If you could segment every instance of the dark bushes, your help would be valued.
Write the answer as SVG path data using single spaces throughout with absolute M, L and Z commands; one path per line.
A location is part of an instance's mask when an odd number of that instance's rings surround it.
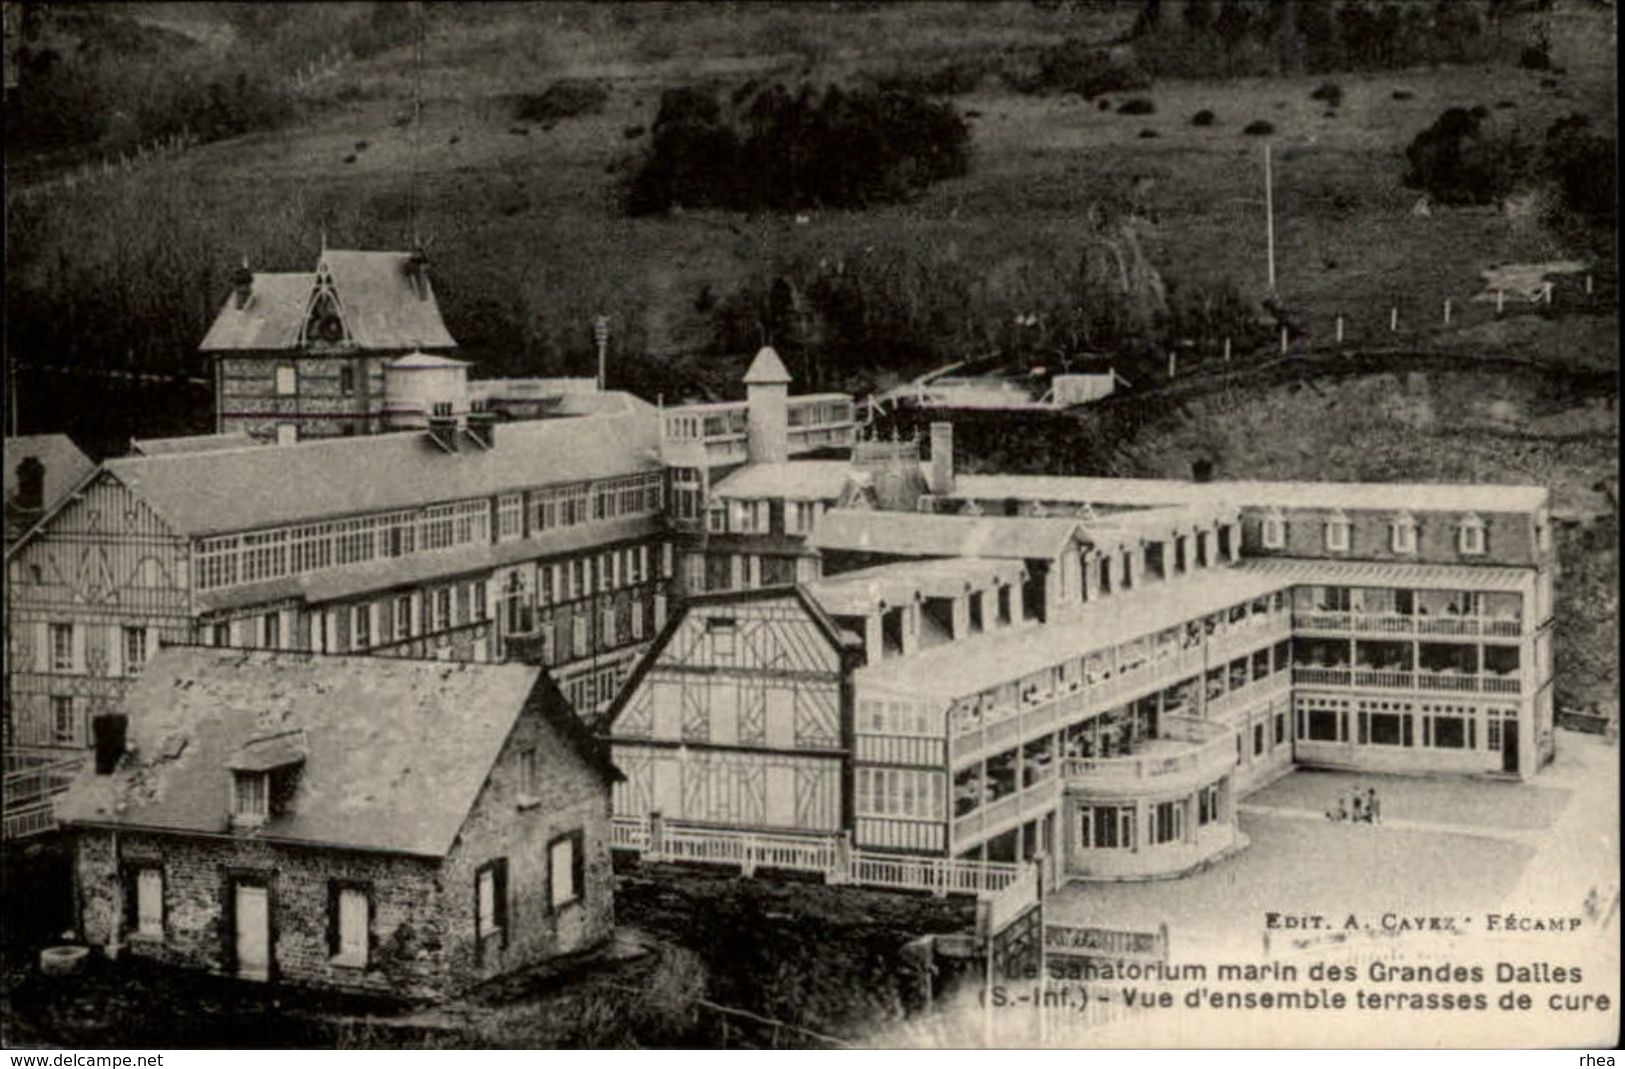
M 1613 231 L 1617 214 L 1617 161 L 1615 140 L 1593 132 L 1587 116 L 1574 114 L 1555 122 L 1547 131 L 1544 162 L 1556 184 L 1563 207 L 1603 229 Z
M 1403 184 L 1425 191 L 1437 201 L 1447 204 L 1478 204 L 1493 202 L 1508 193 L 1524 170 L 1525 156 L 1515 138 L 1497 135 L 1483 128 L 1488 112 L 1482 108 L 1467 109 L 1450 107 L 1428 128 L 1415 137 L 1405 151 L 1410 165 Z
M 1151 88 L 1151 78 L 1131 54 L 1123 50 L 1104 49 L 1080 39 L 1070 38 L 1041 52 L 1036 75 L 1030 83 L 1013 86 L 1022 92 L 1071 92 L 1092 99 L 1106 93 L 1141 91 Z
M 1217 119 L 1213 110 L 1203 109 L 1194 114 L 1191 120 L 1192 125 L 1200 127 L 1204 127 L 1213 125 Z
M 1265 120 L 1255 120 L 1242 129 L 1243 134 L 1253 136 L 1265 136 L 1275 133 L 1275 128 L 1273 124 Z
M 966 172 L 970 142 L 967 124 L 951 104 L 897 91 L 800 88 L 794 92 L 777 84 L 732 94 L 725 108 L 710 91 L 689 87 L 666 91 L 652 129 L 651 146 L 629 190 L 628 209 L 636 215 L 677 207 L 788 210 L 812 207 L 855 207 L 901 200 L 937 181 Z
M 598 112 L 608 99 L 608 90 L 596 83 L 582 80 L 566 79 L 552 83 L 541 94 L 528 94 L 520 96 L 515 103 L 514 118 L 528 122 L 550 122 Z
M 1339 85 L 1330 82 L 1326 82 L 1317 87 L 1310 95 L 1311 99 L 1325 102 L 1332 107 L 1340 106 L 1343 96 L 1343 91 Z
M 990 72 L 993 65 L 989 59 L 982 57 L 958 57 L 932 66 L 924 67 L 903 67 L 872 75 L 871 79 L 877 89 L 902 92 L 925 96 L 956 96 L 974 92 Z
M 1155 113 L 1156 109 L 1153 101 L 1146 98 L 1131 98 L 1120 105 L 1117 110 L 1119 114 L 1128 115 L 1147 115 Z

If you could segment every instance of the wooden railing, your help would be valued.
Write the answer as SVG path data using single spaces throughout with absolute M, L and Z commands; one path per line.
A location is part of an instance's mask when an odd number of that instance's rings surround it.
M 1297 611 L 1292 614 L 1293 627 L 1313 631 L 1347 631 L 1429 635 L 1519 637 L 1523 632 L 1523 621 L 1517 618 L 1503 618 L 1413 615 L 1318 611 Z
M 1155 757 L 1130 755 L 1110 758 L 1066 758 L 1062 764 L 1063 780 L 1077 783 L 1082 786 L 1141 782 L 1184 773 L 1195 774 L 1206 769 L 1218 774 L 1235 762 L 1235 731 L 1222 723 L 1183 717 L 1163 716 L 1161 724 L 1162 738 L 1190 742 L 1192 746 L 1188 752 Z
M 708 827 L 666 821 L 658 817 L 621 817 L 612 818 L 610 832 L 611 848 L 638 853 L 647 861 L 737 866 L 743 875 L 753 875 L 760 867 L 821 875 L 828 883 L 931 892 L 936 895 L 981 894 L 1002 890 L 1017 878 L 1018 865 L 939 857 L 882 854 L 854 850 L 846 834 L 802 835 L 758 832 L 741 829 Z
M 1522 683 L 1517 675 L 1461 674 L 1435 672 L 1426 670 L 1408 671 L 1379 670 L 1364 668 L 1331 668 L 1308 666 L 1294 666 L 1293 679 L 1297 684 L 1341 686 L 1365 686 L 1398 689 L 1468 693 L 1478 692 L 1516 694 L 1522 691 Z

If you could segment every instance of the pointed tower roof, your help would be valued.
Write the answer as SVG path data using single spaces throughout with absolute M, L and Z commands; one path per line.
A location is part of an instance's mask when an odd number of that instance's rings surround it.
M 792 378 L 775 350 L 769 346 L 764 346 L 756 355 L 743 380 L 745 385 L 790 384 Z

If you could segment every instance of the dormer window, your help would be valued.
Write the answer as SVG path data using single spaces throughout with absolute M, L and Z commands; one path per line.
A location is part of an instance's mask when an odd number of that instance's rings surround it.
M 1278 511 L 1272 511 L 1264 516 L 1261 526 L 1261 542 L 1264 547 L 1270 549 L 1280 549 L 1285 546 L 1286 538 L 1286 522 L 1284 516 Z
M 235 827 L 256 827 L 286 811 L 305 760 L 307 749 L 305 731 L 292 730 L 251 739 L 233 755 L 228 765 L 233 777 L 231 804 L 231 824 Z
M 1390 539 L 1393 552 L 1401 554 L 1415 554 L 1417 547 L 1417 522 L 1407 513 L 1402 513 L 1390 523 Z
M 1325 546 L 1327 550 L 1335 552 L 1346 552 L 1350 549 L 1352 525 L 1344 513 L 1334 513 L 1325 523 Z
M 1459 531 L 1459 551 L 1465 555 L 1482 555 L 1486 549 L 1486 534 L 1484 522 L 1475 515 L 1469 515 L 1462 521 Z
M 264 823 L 269 817 L 269 773 L 257 772 L 235 772 L 234 780 L 232 816 L 235 824 L 243 825 Z

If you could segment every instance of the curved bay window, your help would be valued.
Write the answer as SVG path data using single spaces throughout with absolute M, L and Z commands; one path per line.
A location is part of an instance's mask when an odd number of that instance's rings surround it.
M 1133 806 L 1096 805 L 1082 807 L 1079 811 L 1081 823 L 1081 840 L 1084 847 L 1091 849 L 1134 849 L 1135 815 Z

